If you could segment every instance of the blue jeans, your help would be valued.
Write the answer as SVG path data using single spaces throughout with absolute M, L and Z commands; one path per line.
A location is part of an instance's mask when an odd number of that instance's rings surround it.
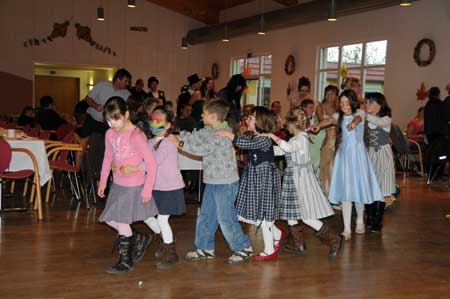
M 196 229 L 195 244 L 196 248 L 204 250 L 215 250 L 215 234 L 219 225 L 226 240 L 230 248 L 233 252 L 242 250 L 250 245 L 249 238 L 243 232 L 238 220 L 234 204 L 237 195 L 239 183 L 236 182 L 231 184 L 222 184 L 218 185 L 212 184 L 206 184 L 203 200 L 199 217 L 197 222 Z

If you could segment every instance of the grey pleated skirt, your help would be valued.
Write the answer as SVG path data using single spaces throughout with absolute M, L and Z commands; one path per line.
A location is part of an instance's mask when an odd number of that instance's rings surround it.
M 146 203 L 142 203 L 141 193 L 143 186 L 130 187 L 126 186 L 122 186 L 112 183 L 107 199 L 105 208 L 99 219 L 100 222 L 114 221 L 120 223 L 125 223 L 130 224 L 137 221 L 141 221 L 149 218 L 158 215 L 158 209 L 154 200 Z

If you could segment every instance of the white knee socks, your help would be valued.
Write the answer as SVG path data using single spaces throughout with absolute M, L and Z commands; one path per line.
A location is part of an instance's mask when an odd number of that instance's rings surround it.
M 316 231 L 318 231 L 322 228 L 323 224 L 323 222 L 319 220 L 315 219 L 305 219 L 303 220 L 302 220 L 305 224 L 311 227 Z
M 344 225 L 344 232 L 350 235 L 351 233 L 351 221 L 352 207 L 352 203 L 351 201 L 347 201 L 342 203 L 342 213 Z
M 144 221 L 151 230 L 156 234 L 160 234 L 161 232 L 161 230 L 157 220 L 156 217 L 151 217 L 145 220 Z
M 274 249 L 274 244 L 273 239 L 274 241 L 272 228 L 273 226 L 273 222 L 263 221 L 262 221 L 261 225 L 262 235 L 263 233 L 264 247 L 264 253 L 268 255 L 273 254 L 275 250 Z
M 157 218 L 158 223 L 161 230 L 161 233 L 163 241 L 165 244 L 169 244 L 173 243 L 173 233 L 170 226 L 169 221 L 169 219 L 170 215 L 159 215 Z
M 357 216 L 356 223 L 359 224 L 364 224 L 363 215 L 364 217 L 364 209 L 365 207 L 363 203 L 355 203 L 356 213 L 357 211 Z
M 165 244 L 171 244 L 173 241 L 173 233 L 170 226 L 169 221 L 169 219 L 170 215 L 158 215 L 156 219 L 156 217 L 151 217 L 147 219 L 144 221 L 154 233 L 159 234 L 161 234 L 162 239 Z

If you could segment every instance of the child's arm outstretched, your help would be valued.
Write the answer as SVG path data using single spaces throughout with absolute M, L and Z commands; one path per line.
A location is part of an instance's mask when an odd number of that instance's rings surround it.
M 272 145 L 272 141 L 265 136 L 249 135 L 236 135 L 229 131 L 225 130 L 218 130 L 215 135 L 219 136 L 226 137 L 233 141 L 233 144 L 242 149 L 252 150 L 253 149 L 261 149 L 269 147 Z
M 381 117 L 374 115 L 368 114 L 366 118 L 368 122 L 379 127 L 380 127 L 386 131 L 390 131 L 392 120 L 391 118 L 387 116 Z
M 179 151 L 183 151 L 199 156 L 205 156 L 211 153 L 213 149 L 211 137 L 215 137 L 210 130 L 206 129 L 202 129 L 198 131 L 193 131 L 192 133 L 186 132 L 181 132 L 179 136 L 171 135 L 169 136 L 169 140 L 177 146 Z
M 276 156 L 283 155 L 286 153 L 298 152 L 302 152 L 304 151 L 301 145 L 297 142 L 296 142 L 295 138 L 292 138 L 287 142 L 283 140 L 275 135 L 271 133 L 262 133 L 264 134 L 259 134 L 259 136 L 263 136 L 271 138 L 278 146 L 274 147 Z M 280 149 L 283 153 L 281 155 L 279 152 Z

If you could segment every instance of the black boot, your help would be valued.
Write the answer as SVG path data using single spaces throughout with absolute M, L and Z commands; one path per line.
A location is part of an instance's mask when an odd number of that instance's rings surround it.
M 374 232 L 380 232 L 382 229 L 382 221 L 386 204 L 384 203 L 386 202 L 380 202 L 378 201 L 374 203 L 374 211 L 375 209 L 373 223 L 371 227 L 371 231 Z
M 119 255 L 119 259 L 115 265 L 107 269 L 107 273 L 114 274 L 124 274 L 132 270 L 134 266 L 134 264 L 131 251 L 132 251 L 134 236 L 127 237 L 120 235 L 118 239 Z
M 365 204 L 365 212 L 366 218 L 365 225 L 369 227 L 371 227 L 373 223 L 373 221 L 375 214 L 375 202 L 371 204 Z
M 150 244 L 152 240 L 152 237 L 146 234 L 142 233 L 141 233 L 133 228 L 132 227 L 133 235 L 133 242 L 132 255 L 133 263 L 136 264 L 144 257 L 146 251 Z

